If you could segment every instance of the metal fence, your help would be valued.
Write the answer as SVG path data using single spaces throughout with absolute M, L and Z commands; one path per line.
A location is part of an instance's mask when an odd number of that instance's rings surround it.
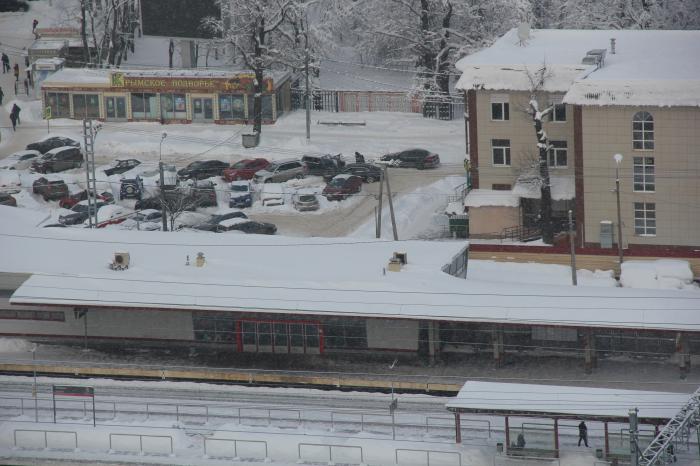
M 410 96 L 404 93 L 390 92 L 356 91 L 313 90 L 311 98 L 311 108 L 316 111 L 337 112 L 356 112 L 373 111 L 411 113 L 421 113 L 424 117 L 443 120 L 462 119 L 465 111 L 464 100 L 459 96 L 450 96 L 444 99 L 423 99 Z M 302 89 L 292 89 L 291 98 L 292 110 L 306 109 L 306 92 Z

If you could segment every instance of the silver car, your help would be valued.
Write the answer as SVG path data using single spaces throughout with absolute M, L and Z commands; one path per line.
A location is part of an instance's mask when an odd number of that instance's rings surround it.
M 254 181 L 257 183 L 280 183 L 295 178 L 304 178 L 306 174 L 306 167 L 304 163 L 297 159 L 287 159 L 273 162 L 264 169 L 255 173 Z
M 313 211 L 318 210 L 320 206 L 318 199 L 316 195 L 312 193 L 299 193 L 294 195 L 292 199 L 294 208 L 299 211 Z

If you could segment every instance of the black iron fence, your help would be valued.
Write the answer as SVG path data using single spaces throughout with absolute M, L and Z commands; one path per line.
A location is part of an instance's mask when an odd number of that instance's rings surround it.
M 431 99 L 423 99 L 402 93 L 388 92 L 356 91 L 313 90 L 311 96 L 311 108 L 316 111 L 337 112 L 351 112 L 374 111 L 413 113 L 421 113 L 424 117 L 445 120 L 450 120 L 462 118 L 464 111 L 464 100 L 458 96 L 451 96 L 446 99 L 435 100 Z M 292 110 L 306 109 L 306 92 L 302 89 L 292 89 L 291 96 Z

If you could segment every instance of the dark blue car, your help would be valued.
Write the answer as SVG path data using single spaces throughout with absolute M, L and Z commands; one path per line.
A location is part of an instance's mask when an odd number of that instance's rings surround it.
M 229 205 L 232 208 L 244 208 L 251 207 L 253 202 L 251 187 L 251 183 L 248 181 L 235 181 L 231 183 L 231 195 Z

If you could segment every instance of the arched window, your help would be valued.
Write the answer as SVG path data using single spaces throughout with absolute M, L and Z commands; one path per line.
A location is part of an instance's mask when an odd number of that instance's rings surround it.
M 638 150 L 654 150 L 654 125 L 653 116 L 647 112 L 643 111 L 635 114 L 633 118 L 633 149 Z

